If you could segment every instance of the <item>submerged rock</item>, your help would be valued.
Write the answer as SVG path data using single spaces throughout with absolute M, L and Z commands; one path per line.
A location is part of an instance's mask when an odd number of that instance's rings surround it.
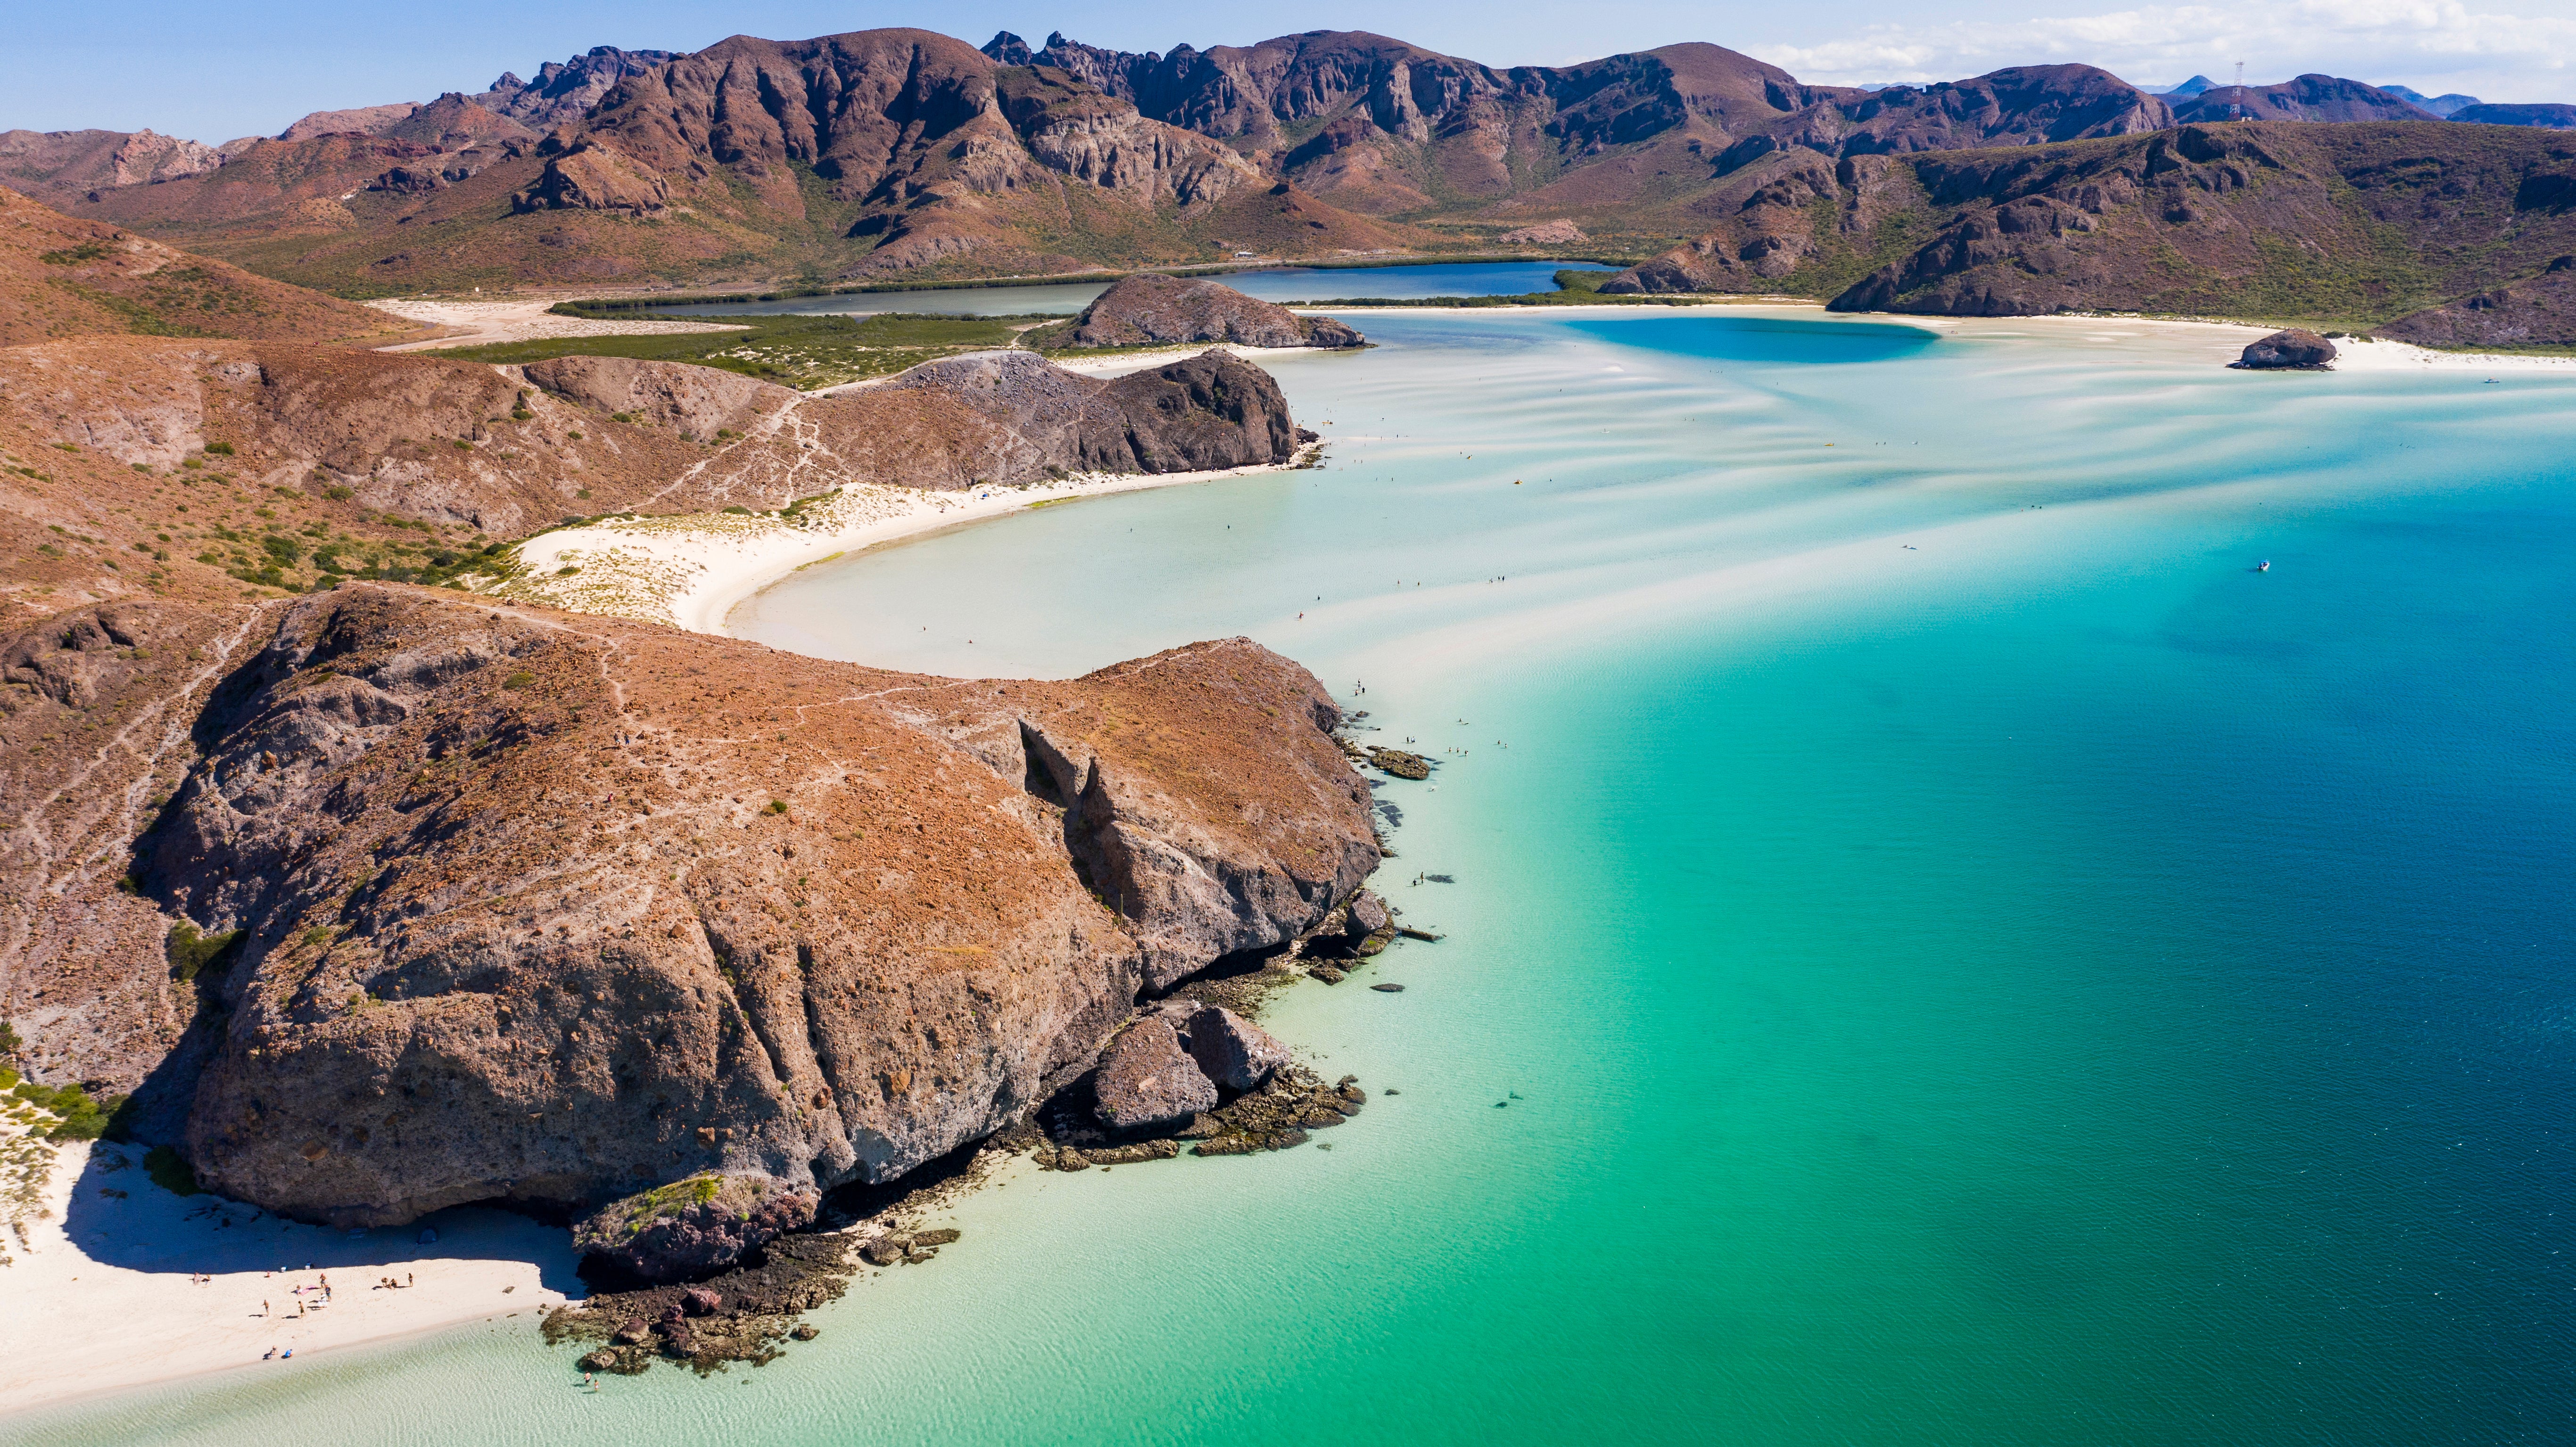
M 1136 1023 L 1110 1044 L 1095 1079 L 1096 1111 L 1102 1122 L 1117 1130 L 1135 1130 L 1187 1120 L 1219 1103 L 1216 1088 L 1182 1046 L 1176 1031 L 1161 1017 L 1149 1017 Z
M 2324 370 L 2338 355 L 2331 341 L 2312 331 L 2294 328 L 2277 332 L 2248 345 L 2237 363 L 2231 365 L 2243 369 L 2291 369 Z
M 1403 750 L 1372 746 L 1366 750 L 1370 762 L 1386 773 L 1399 778 L 1418 781 L 1427 779 L 1431 771 L 1431 762 L 1422 755 Z

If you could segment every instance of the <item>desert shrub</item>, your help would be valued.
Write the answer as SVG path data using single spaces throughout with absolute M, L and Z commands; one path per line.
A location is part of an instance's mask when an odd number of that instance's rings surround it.
M 783 800 L 772 800 L 767 807 L 767 812 L 773 815 L 783 815 L 789 812 L 789 805 Z
M 206 444 L 203 449 L 206 454 L 229 457 L 235 455 L 235 447 L 228 442 L 214 441 Z
M 330 500 L 339 501 L 345 501 L 354 496 L 353 489 L 346 486 L 336 485 L 324 489 L 324 496 Z
M 502 687 L 506 689 L 519 690 L 529 687 L 536 681 L 533 673 L 523 670 L 514 672 L 503 678 Z
M 193 982 L 211 966 L 229 962 L 231 954 L 243 937 L 239 930 L 210 934 L 202 933 L 192 923 L 182 922 L 172 928 L 165 940 L 165 951 L 173 980 L 184 983 Z M 219 978 L 221 970 L 210 973 L 209 978 Z

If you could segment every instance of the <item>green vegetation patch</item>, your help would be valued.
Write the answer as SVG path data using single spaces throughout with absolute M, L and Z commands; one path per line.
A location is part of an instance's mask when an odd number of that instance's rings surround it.
M 168 1145 L 151 1147 L 143 1157 L 143 1164 L 149 1176 L 156 1184 L 175 1195 L 184 1197 L 199 1194 L 201 1190 L 190 1164 Z
M 229 964 L 231 956 L 244 936 L 239 930 L 210 934 L 200 932 L 193 924 L 183 922 L 174 926 L 165 940 L 165 950 L 173 981 L 191 984 L 212 965 Z M 223 970 L 215 969 L 208 978 L 219 978 Z
M 722 1188 L 722 1179 L 717 1173 L 702 1173 L 641 1193 L 629 1202 L 626 1225 L 630 1235 L 639 1234 L 659 1220 L 715 1201 Z
M 22 1079 L 10 1089 L 10 1094 L 58 1117 L 56 1124 L 37 1133 L 56 1140 L 95 1140 L 108 1133 L 112 1118 L 125 1101 L 124 1095 L 114 1094 L 92 1097 L 77 1083 L 51 1088 Z
M 895 314 L 862 317 L 819 315 L 678 316 L 658 312 L 607 311 L 594 305 L 562 304 L 552 309 L 559 314 L 588 317 L 608 314 L 618 319 L 711 322 L 743 329 L 709 332 L 546 339 L 449 350 L 438 355 L 485 363 L 518 364 L 572 355 L 628 357 L 709 366 L 804 390 L 902 371 L 919 363 L 964 352 L 1009 347 L 1024 326 L 1052 319 L 1046 316 L 972 317 Z

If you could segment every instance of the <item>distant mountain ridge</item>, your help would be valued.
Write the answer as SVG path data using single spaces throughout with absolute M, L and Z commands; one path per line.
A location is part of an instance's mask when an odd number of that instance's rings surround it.
M 2354 157 L 2345 142 L 2259 144 L 2279 165 L 2192 161 L 2200 185 L 2293 172 L 2303 184 L 2412 197 L 2370 167 L 2463 168 L 2507 189 L 2548 168 L 2553 108 L 2516 108 L 2517 129 L 2444 123 L 2397 91 L 2315 73 L 2274 85 L 2211 87 L 2203 76 L 2158 96 L 2091 65 L 2020 66 L 1955 81 L 1868 88 L 1810 85 L 1778 67 L 1713 44 L 1685 43 L 1562 66 L 1494 67 L 1364 31 L 1309 31 L 1245 45 L 1123 53 L 1052 34 L 1038 48 L 1005 31 L 979 47 L 928 31 L 887 29 L 780 42 L 739 35 L 689 55 L 597 49 L 538 75 L 363 120 L 365 129 L 230 147 L 217 167 L 172 149 L 157 181 L 72 191 L 61 205 L 223 255 L 272 276 L 346 292 L 645 280 L 800 282 L 1027 275 L 1225 260 L 1452 253 L 1582 243 L 1595 256 L 1651 256 L 1612 290 L 1778 291 L 1839 297 L 1893 265 L 1889 306 L 2076 305 L 2092 282 L 2056 287 L 1996 273 L 1975 298 L 1932 284 L 2008 255 L 2055 264 L 2151 225 L 2180 227 L 2174 249 L 2242 209 L 2172 196 L 2153 214 L 2135 198 L 2168 183 L 2125 170 L 2048 203 L 1993 191 L 2005 173 L 1934 162 L 1950 153 L 2049 156 L 2164 135 L 2163 157 L 2230 146 L 2209 125 L 2356 128 L 2412 157 Z M 2356 315 L 2509 279 L 2421 268 L 2334 303 Z M 59 153 L 67 176 L 135 175 L 103 161 L 123 140 L 0 142 L 0 163 L 23 175 Z M 2319 212 L 2257 208 L 2255 228 L 2302 255 L 2364 245 L 2359 233 Z M 1953 260 L 1904 259 L 1928 234 L 1949 237 Z M 2016 226 L 2051 227 L 2052 248 L 2033 251 Z M 2242 248 L 2216 247 L 2212 266 L 2240 267 Z M 2418 229 L 2411 214 L 2373 224 Z

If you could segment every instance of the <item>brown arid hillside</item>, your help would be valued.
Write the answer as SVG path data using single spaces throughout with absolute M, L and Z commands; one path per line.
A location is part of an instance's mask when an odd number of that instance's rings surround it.
M 1604 284 L 1604 291 L 1782 293 L 1829 297 L 1838 309 L 1988 316 L 2087 309 L 2302 318 L 2369 324 L 2539 272 L 2576 244 L 2576 145 L 2552 131 L 2420 122 L 2317 124 L 2263 122 L 2207 125 L 2071 144 L 1826 161 L 1790 152 L 1753 176 L 1723 227 Z
M 2540 275 L 2401 317 L 2376 329 L 2379 336 L 2430 346 L 2480 349 L 2564 349 L 2576 347 L 2576 253 L 2555 257 Z
M 53 205 L 120 188 L 162 182 L 213 170 L 224 162 L 221 152 L 200 142 L 160 135 L 148 129 L 132 133 L 97 130 L 41 133 L 22 129 L 0 132 L 0 183 Z
M 421 356 L 274 344 L 100 338 L 0 349 L 0 549 L 0 623 L 102 601 L 219 599 L 328 585 L 343 578 L 447 579 L 501 567 L 487 551 L 571 517 L 745 508 L 764 512 L 859 481 L 939 488 L 1033 480 L 1054 470 L 1177 471 L 1290 461 L 1298 441 L 1286 404 L 1267 373 L 1219 351 L 1106 381 L 1065 372 L 1026 352 L 940 361 L 868 389 L 810 395 L 687 364 L 573 357 L 514 369 Z
M 13 191 L 0 187 L 0 348 L 71 336 L 104 334 L 275 339 L 313 342 L 351 339 L 390 341 L 422 333 L 417 325 L 376 310 L 265 277 L 100 222 L 70 218 Z
M 0 557 L 0 1006 L 36 1079 L 125 1096 L 121 1128 L 179 1146 L 220 1190 L 313 1219 L 386 1222 L 466 1199 L 585 1209 L 709 1169 L 798 1189 L 890 1177 L 1016 1122 L 1085 1070 L 1138 1005 L 1223 958 L 1282 947 L 1337 917 L 1379 857 L 1363 786 L 1330 733 L 1340 715 L 1311 676 L 1245 641 L 1194 645 L 1067 683 L 957 682 L 820 662 L 656 626 L 563 614 L 422 583 L 506 572 L 485 538 L 549 522 L 557 508 L 767 506 L 865 474 L 871 449 L 945 460 L 947 485 L 1075 466 L 1169 468 L 1279 460 L 1296 430 L 1267 375 L 1219 353 L 1102 383 L 1021 353 L 943 362 L 882 386 L 817 398 L 679 364 L 575 358 L 513 370 L 420 357 L 254 343 L 98 338 L 0 350 Z
M 2441 119 L 2434 114 L 2391 92 L 2355 81 L 2319 74 L 2307 74 L 2273 86 L 2215 86 L 2176 108 L 2178 122 L 2222 122 L 2238 120 L 2285 120 L 2315 122 L 2346 122 Z

